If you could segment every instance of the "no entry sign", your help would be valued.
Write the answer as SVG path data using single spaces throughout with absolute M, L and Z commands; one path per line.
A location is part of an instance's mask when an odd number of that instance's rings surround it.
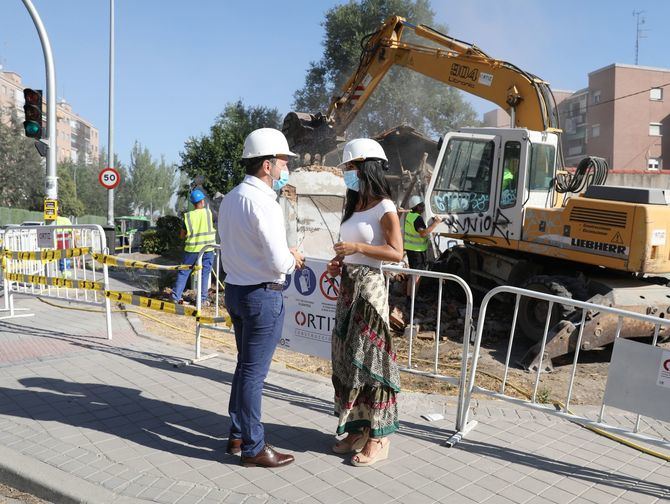
M 109 167 L 102 170 L 99 174 L 99 183 L 104 187 L 111 190 L 115 188 L 119 185 L 120 181 L 120 176 L 118 172 L 113 168 Z

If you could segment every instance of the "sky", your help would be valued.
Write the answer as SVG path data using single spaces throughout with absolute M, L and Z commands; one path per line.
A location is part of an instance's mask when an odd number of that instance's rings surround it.
M 346 2 L 335 0 L 189 0 L 115 0 L 116 45 L 115 148 L 122 162 L 127 163 L 133 143 L 138 140 L 156 157 L 165 156 L 166 161 L 178 163 L 186 140 L 206 134 L 227 103 L 241 99 L 245 104 L 276 107 L 282 115 L 291 110 L 294 92 L 302 86 L 309 63 L 321 59 L 324 32 L 321 24 L 328 9 Z M 639 53 L 639 65 L 670 68 L 670 31 L 664 28 L 670 18 L 670 2 L 643 0 L 565 0 L 558 2 L 523 0 L 431 0 L 437 23 L 447 25 L 450 35 L 476 45 L 495 58 L 506 60 L 548 81 L 553 89 L 576 90 L 588 86 L 588 73 L 613 63 L 635 64 L 636 22 L 633 11 L 644 11 Z M 108 0 L 32 0 L 49 34 L 55 59 L 58 98 L 66 99 L 77 113 L 99 128 L 101 148 L 107 148 L 108 98 L 109 8 Z M 0 65 L 21 75 L 25 86 L 46 89 L 43 56 L 37 33 L 21 0 L 0 0 Z M 479 115 L 495 107 L 491 103 L 466 95 Z

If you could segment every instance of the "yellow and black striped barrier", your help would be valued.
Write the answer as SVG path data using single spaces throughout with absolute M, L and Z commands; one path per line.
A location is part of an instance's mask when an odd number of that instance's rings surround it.
M 111 266 L 119 266 L 129 268 L 156 270 L 166 270 L 170 271 L 183 270 L 191 270 L 196 271 L 202 268 L 201 267 L 182 264 L 173 266 L 159 265 L 142 261 L 126 259 L 111 255 L 99 253 L 93 253 L 92 256 L 97 262 Z
M 79 280 L 56 277 L 50 277 L 38 275 L 29 275 L 13 273 L 7 273 L 6 277 L 9 281 L 30 283 L 56 287 L 62 287 L 74 289 L 82 289 L 100 291 L 104 291 L 104 283 L 85 280 Z
M 31 283 L 39 285 L 68 288 L 100 291 L 111 300 L 117 301 L 158 311 L 195 318 L 197 322 L 204 324 L 210 324 L 224 322 L 230 327 L 232 325 L 229 317 L 213 317 L 201 315 L 195 307 L 187 306 L 172 302 L 140 296 L 125 292 L 105 290 L 103 283 L 99 282 L 33 275 L 7 273 L 6 277 L 8 281 Z
M 105 291 L 105 294 L 110 300 L 117 301 L 154 310 L 177 315 L 182 315 L 195 318 L 199 323 L 206 324 L 211 324 L 220 322 L 224 322 L 230 327 L 230 317 L 213 317 L 201 315 L 197 308 L 183 305 L 173 302 L 155 299 L 118 291 Z
M 45 249 L 38 251 L 19 251 L 3 250 L 3 257 L 15 260 L 30 260 L 47 262 L 68 258 L 73 258 L 83 256 L 88 254 L 90 250 L 88 247 L 79 247 L 81 248 L 61 249 Z

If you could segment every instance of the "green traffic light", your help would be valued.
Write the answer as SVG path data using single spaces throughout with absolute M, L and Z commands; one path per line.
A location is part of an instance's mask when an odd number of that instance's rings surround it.
M 31 137 L 35 137 L 39 134 L 40 130 L 41 129 L 39 124 L 35 122 L 29 121 L 28 121 L 24 123 L 24 127 L 26 136 Z

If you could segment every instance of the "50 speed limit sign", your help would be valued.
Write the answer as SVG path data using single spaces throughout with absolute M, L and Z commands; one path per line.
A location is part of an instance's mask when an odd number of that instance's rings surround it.
M 113 168 L 109 167 L 104 169 L 99 173 L 99 177 L 98 179 L 100 184 L 107 189 L 113 189 L 117 187 L 121 181 L 119 173 Z

